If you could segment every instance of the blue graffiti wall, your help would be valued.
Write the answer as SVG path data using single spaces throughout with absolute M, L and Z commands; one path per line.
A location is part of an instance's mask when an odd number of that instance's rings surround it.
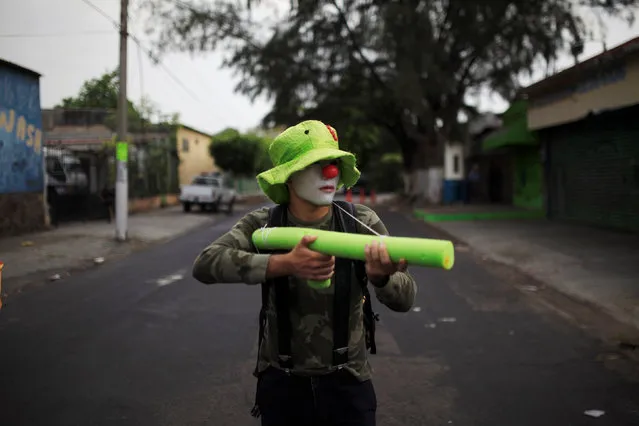
M 42 146 L 43 142 L 42 123 L 40 100 L 39 77 L 0 63 L 0 194 L 5 193 L 36 192 L 43 191 L 44 183 Z

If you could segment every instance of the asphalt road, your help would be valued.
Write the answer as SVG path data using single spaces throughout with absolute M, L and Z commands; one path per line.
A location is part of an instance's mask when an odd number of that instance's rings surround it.
M 243 285 L 204 286 L 190 277 L 190 267 L 197 253 L 211 240 L 231 226 L 237 215 L 164 244 L 72 277 L 15 296 L 0 314 L 0 426 L 180 425 L 258 425 L 249 415 L 254 389 L 252 373 L 260 289 Z M 454 271 L 411 269 L 420 286 L 414 311 L 404 314 L 380 310 L 382 320 L 378 334 L 379 354 L 372 356 L 379 404 L 378 425 L 565 426 L 569 425 L 626 426 L 639 425 L 639 385 L 636 376 L 636 365 L 609 354 L 610 348 L 540 305 L 502 276 L 496 275 L 474 260 L 469 253 L 458 252 Z M 427 228 L 395 212 L 379 212 L 393 235 L 431 237 Z M 584 415 L 586 409 L 606 411 L 599 419 Z

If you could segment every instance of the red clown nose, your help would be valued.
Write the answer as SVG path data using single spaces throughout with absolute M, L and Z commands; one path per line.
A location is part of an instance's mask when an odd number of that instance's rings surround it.
M 323 166 L 322 173 L 324 178 L 327 179 L 332 179 L 338 176 L 339 172 L 338 166 L 331 164 L 324 167 Z

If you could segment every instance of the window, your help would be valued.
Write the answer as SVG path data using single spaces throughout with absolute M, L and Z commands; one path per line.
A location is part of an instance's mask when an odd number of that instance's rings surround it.
M 218 180 L 209 178 L 210 177 L 197 177 L 193 179 L 193 185 L 209 186 L 214 187 L 216 188 L 220 186 Z
M 183 138 L 182 143 L 182 151 L 184 152 L 188 152 L 189 150 L 189 140 L 187 138 Z
M 453 172 L 456 174 L 460 173 L 460 158 L 459 154 L 455 154 L 453 157 Z

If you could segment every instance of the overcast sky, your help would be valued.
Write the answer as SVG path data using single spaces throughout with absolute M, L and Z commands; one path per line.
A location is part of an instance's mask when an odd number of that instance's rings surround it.
M 118 35 L 110 22 L 81 0 L 0 0 L 0 58 L 19 64 L 42 74 L 41 86 L 42 108 L 52 107 L 64 97 L 75 96 L 85 80 L 99 76 L 117 66 L 119 52 Z M 149 97 L 166 113 L 179 112 L 184 124 L 213 133 L 229 126 L 244 129 L 256 126 L 270 108 L 265 99 L 252 104 L 247 97 L 233 93 L 237 80 L 230 69 L 219 69 L 222 55 L 218 53 L 203 55 L 193 58 L 187 54 L 176 54 L 162 59 L 165 66 L 187 89 L 182 88 L 162 67 L 153 65 L 134 43 L 129 42 L 128 98 L 137 103 L 142 93 Z M 639 36 L 639 24 L 631 26 L 616 21 L 609 23 L 607 38 L 609 48 Z M 90 0 L 115 20 L 119 20 L 119 0 Z M 485 96 L 481 100 L 481 107 L 501 112 L 507 105 L 497 98 Z M 586 46 L 586 52 L 581 61 L 602 51 L 601 43 L 590 42 Z M 142 38 L 141 24 L 132 16 L 131 32 Z M 567 57 L 559 65 L 560 69 L 573 64 Z M 278 0 L 287 5 L 290 0 Z M 134 7 L 137 0 L 130 0 Z

